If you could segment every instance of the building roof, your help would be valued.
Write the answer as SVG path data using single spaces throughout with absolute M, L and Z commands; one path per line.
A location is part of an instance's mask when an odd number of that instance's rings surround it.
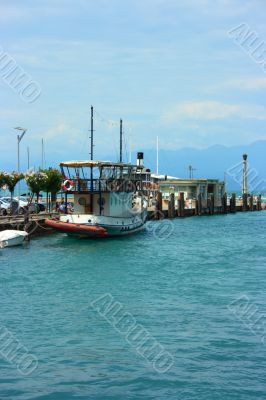
M 165 176 L 167 176 L 167 181 L 168 179 L 172 180 L 176 180 L 181 179 L 181 178 L 170 176 L 166 174 L 167 175 L 158 174 L 160 175 L 153 173 L 151 175 L 152 179 L 153 178 L 161 180 L 165 180 Z
M 220 179 L 215 179 L 201 178 L 197 179 L 195 178 L 191 179 L 185 178 L 175 178 L 173 179 L 169 177 L 167 177 L 167 180 L 160 180 L 159 183 L 162 184 L 189 184 L 193 185 L 201 183 L 210 183 L 210 184 L 214 183 L 218 184 L 216 183 L 224 184 L 224 182 L 219 180 Z
M 106 161 L 77 160 L 72 160 L 74 161 L 68 161 L 62 162 L 60 163 L 60 167 L 80 168 L 83 167 L 128 167 L 142 169 L 144 167 L 135 165 L 128 163 L 120 163 L 116 162 Z

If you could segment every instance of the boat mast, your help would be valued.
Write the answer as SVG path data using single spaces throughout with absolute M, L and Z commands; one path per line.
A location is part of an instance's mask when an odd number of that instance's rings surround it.
M 93 132 L 94 134 L 93 123 L 93 106 L 91 106 L 91 129 L 90 134 L 91 132 L 90 139 L 90 158 L 92 162 L 93 160 L 93 153 L 94 141 Z M 93 186 L 93 169 L 91 166 L 91 173 L 90 177 L 91 181 L 91 189 Z
M 94 141 L 93 132 L 94 134 L 93 123 L 94 115 L 93 110 L 93 106 L 91 106 L 91 123 L 90 142 L 90 157 L 92 162 L 93 160 L 93 153 Z M 93 211 L 93 173 L 93 168 L 91 165 L 90 172 L 90 189 L 91 193 L 90 200 L 90 207 L 92 213 Z
M 132 149 L 131 134 L 129 137 L 129 151 L 130 149 L 129 154 L 129 163 L 133 162 L 132 161 Z
M 119 160 L 121 164 L 123 161 L 123 137 L 122 139 L 123 131 L 123 122 L 121 118 L 120 121 L 120 160 Z

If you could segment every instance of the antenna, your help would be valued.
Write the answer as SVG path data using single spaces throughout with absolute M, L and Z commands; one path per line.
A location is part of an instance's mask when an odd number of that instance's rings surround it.
M 224 175 L 224 189 L 226 192 L 227 184 L 227 174 L 225 170 Z
M 192 165 L 190 165 L 188 166 L 189 174 L 189 179 L 193 179 L 193 172 L 197 170 L 197 169 L 192 167 Z
M 42 169 L 44 169 L 44 141 L 42 137 L 42 162 L 41 166 L 42 164 Z
M 159 138 L 157 135 L 157 155 L 156 166 L 157 166 L 156 168 L 156 172 L 158 176 L 159 174 Z
M 91 106 L 91 128 L 90 133 L 91 131 L 90 142 L 90 158 L 92 162 L 93 158 L 93 154 L 94 140 L 93 134 L 94 132 L 93 125 L 94 121 L 94 117 L 93 106 Z
M 94 119 L 93 106 L 91 106 L 91 128 L 90 145 L 90 157 L 91 161 L 93 160 L 93 156 L 94 156 L 93 152 L 94 144 L 94 136 L 93 138 L 94 130 Z M 91 165 L 90 172 L 90 178 L 91 190 L 93 190 L 93 168 Z M 91 197 L 91 201 L 92 203 L 92 199 Z
M 121 164 L 123 161 L 123 137 L 122 139 L 123 131 L 123 122 L 121 118 L 120 121 L 120 158 L 119 160 Z

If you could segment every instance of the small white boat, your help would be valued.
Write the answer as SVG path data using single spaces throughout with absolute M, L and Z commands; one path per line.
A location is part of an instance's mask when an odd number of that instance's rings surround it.
M 24 240 L 28 237 L 28 233 L 24 231 L 14 230 L 7 230 L 0 232 L 0 248 L 15 246 L 23 244 Z

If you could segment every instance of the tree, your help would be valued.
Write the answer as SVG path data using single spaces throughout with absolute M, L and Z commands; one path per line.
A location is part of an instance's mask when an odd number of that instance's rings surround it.
M 15 187 L 20 180 L 24 179 L 24 174 L 17 172 L 13 171 L 12 173 L 4 173 L 0 176 L 2 176 L 2 185 L 0 185 L 1 187 L 6 184 L 10 192 L 11 196 L 11 212 L 13 212 L 13 198 Z M 0 179 L 1 181 L 1 177 Z
M 62 182 L 62 175 L 59 170 L 51 168 L 47 169 L 49 170 L 42 171 L 47 175 L 48 178 L 46 184 L 45 190 L 47 195 L 46 198 L 47 206 L 48 208 L 48 195 L 50 192 L 51 196 L 52 207 L 53 209 L 53 204 L 56 200 L 56 194 L 60 191 Z
M 31 200 L 30 198 L 30 202 L 31 204 L 34 194 L 36 194 L 37 198 L 37 204 L 38 204 L 40 193 L 41 191 L 45 191 L 48 179 L 48 177 L 46 173 L 41 171 L 33 172 L 34 171 L 27 173 L 25 177 L 26 182 L 32 193 Z
M 18 182 L 23 179 L 24 179 L 24 175 L 21 173 L 13 171 L 12 173 L 3 173 L 3 184 L 6 184 L 11 194 L 11 198 L 13 196 L 15 187 Z
M 0 190 L 5 184 L 5 173 L 0 171 Z

